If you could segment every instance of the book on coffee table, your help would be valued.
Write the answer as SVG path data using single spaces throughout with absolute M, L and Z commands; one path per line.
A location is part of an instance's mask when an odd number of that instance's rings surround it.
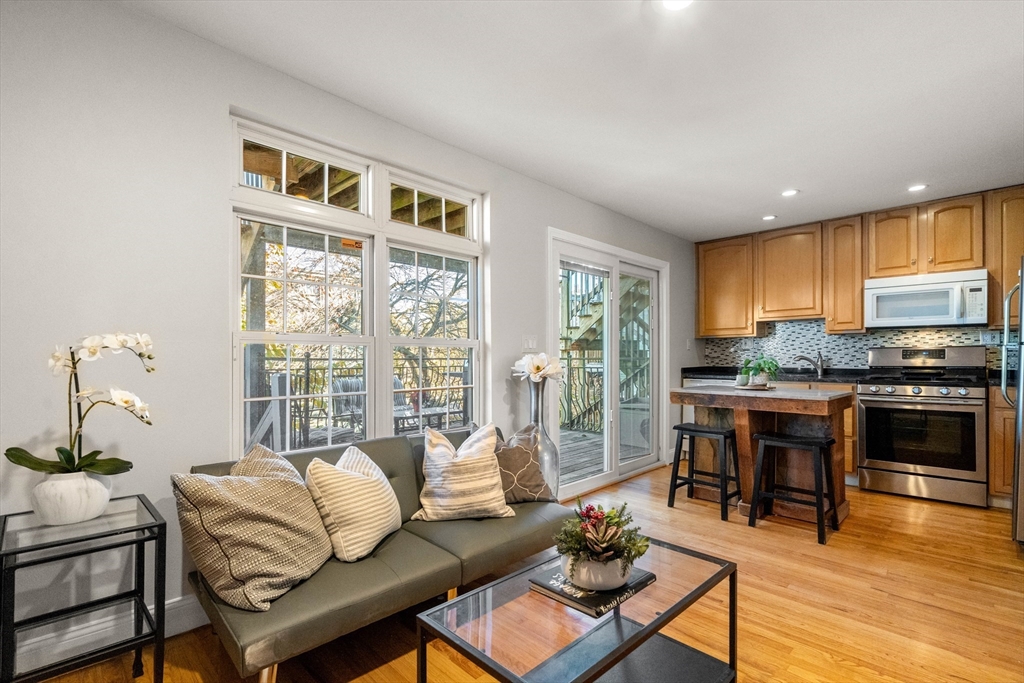
M 556 600 L 596 618 L 605 614 L 656 580 L 656 574 L 634 567 L 626 584 L 616 589 L 605 591 L 594 591 L 575 586 L 562 572 L 560 566 L 530 578 L 530 589 Z

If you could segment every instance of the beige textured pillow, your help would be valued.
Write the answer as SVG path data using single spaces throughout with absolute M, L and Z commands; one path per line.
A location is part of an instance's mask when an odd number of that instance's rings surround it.
M 300 475 L 290 463 L 262 446 L 255 446 L 231 469 L 232 476 L 219 477 L 197 474 L 176 474 L 171 476 L 184 542 L 200 572 L 217 595 L 230 605 L 250 611 L 267 611 L 273 600 L 317 571 L 331 556 L 331 543 L 317 509 Z
M 306 484 L 319 511 L 337 558 L 347 562 L 353 562 L 369 554 L 384 537 L 401 528 L 401 509 L 395 493 L 384 473 L 367 455 L 354 446 L 350 446 L 334 466 L 315 458 L 309 465 L 306 472 Z
M 420 496 L 421 509 L 412 516 L 413 520 L 437 521 L 454 519 L 515 516 L 515 512 L 506 505 L 498 463 L 494 453 L 497 438 L 493 424 L 488 424 L 470 435 L 457 451 L 443 434 L 430 428 L 426 429 L 423 471 L 425 481 Z
M 538 426 L 531 423 L 511 437 L 507 442 L 497 440 L 495 453 L 498 463 L 506 503 L 533 502 L 545 502 L 556 501 L 543 476 L 536 454 L 539 438 Z

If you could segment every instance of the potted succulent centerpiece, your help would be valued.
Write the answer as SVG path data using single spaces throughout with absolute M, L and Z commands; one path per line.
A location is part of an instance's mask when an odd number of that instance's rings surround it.
M 627 512 L 625 502 L 618 508 L 604 510 L 602 506 L 583 505 L 581 499 L 577 498 L 576 518 L 567 520 L 555 538 L 557 551 L 561 556 L 562 574 L 578 587 L 590 590 L 612 590 L 627 583 L 634 562 L 646 553 L 649 547 L 649 539 L 640 534 L 640 528 L 627 526 L 632 522 L 632 515 Z
M 105 405 L 124 410 L 143 423 L 151 426 L 149 406 L 133 393 L 112 387 L 107 391 L 99 391 L 91 387 L 82 388 L 79 383 L 80 364 L 102 358 L 104 350 L 116 354 L 128 351 L 140 360 L 147 373 L 155 370 L 148 362 L 153 359 L 152 342 L 148 334 L 126 334 L 118 333 L 85 337 L 65 354 L 58 345 L 49 360 L 49 366 L 55 376 L 67 374 L 68 445 L 57 447 L 58 460 L 42 460 L 20 447 L 7 448 L 3 455 L 15 465 L 46 474 L 44 481 L 36 485 L 32 492 L 33 509 L 44 524 L 55 525 L 70 524 L 94 518 L 103 513 L 110 498 L 110 482 L 108 476 L 127 472 L 133 467 L 131 462 L 118 458 L 99 458 L 103 451 L 95 450 L 83 455 L 82 434 L 85 420 L 96 407 Z
M 776 380 L 780 365 L 776 359 L 760 354 L 755 360 L 745 359 L 740 373 L 749 376 L 749 386 L 766 386 L 770 380 Z

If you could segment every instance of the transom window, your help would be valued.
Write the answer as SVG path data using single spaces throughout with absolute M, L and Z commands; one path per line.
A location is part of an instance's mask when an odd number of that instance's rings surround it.
M 238 140 L 242 150 L 238 186 L 233 190 L 238 244 L 235 351 L 238 405 L 235 431 L 241 450 L 259 442 L 277 452 L 317 449 L 393 434 L 413 434 L 426 428 L 451 429 L 467 425 L 476 418 L 480 353 L 476 284 L 481 251 L 474 223 L 480 197 L 370 161 L 249 122 L 238 122 Z M 308 201 L 348 209 L 339 212 L 311 207 Z M 378 178 L 388 191 L 370 191 Z M 425 228 L 422 233 L 399 223 Z
M 327 204 L 354 211 L 360 212 L 362 173 L 246 139 L 243 139 L 243 155 L 242 184 L 249 186 L 283 193 L 299 198 Z
M 398 184 L 391 183 L 391 203 L 390 212 L 391 220 L 463 237 L 468 236 L 467 228 L 469 216 L 468 212 L 469 208 L 466 204 Z

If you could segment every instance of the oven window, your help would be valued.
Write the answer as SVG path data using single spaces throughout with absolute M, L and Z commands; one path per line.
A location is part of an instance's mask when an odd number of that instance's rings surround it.
M 976 471 L 976 415 L 972 412 L 959 412 L 936 410 L 916 410 L 893 408 L 865 407 L 867 457 L 872 460 L 919 466 L 968 471 Z

